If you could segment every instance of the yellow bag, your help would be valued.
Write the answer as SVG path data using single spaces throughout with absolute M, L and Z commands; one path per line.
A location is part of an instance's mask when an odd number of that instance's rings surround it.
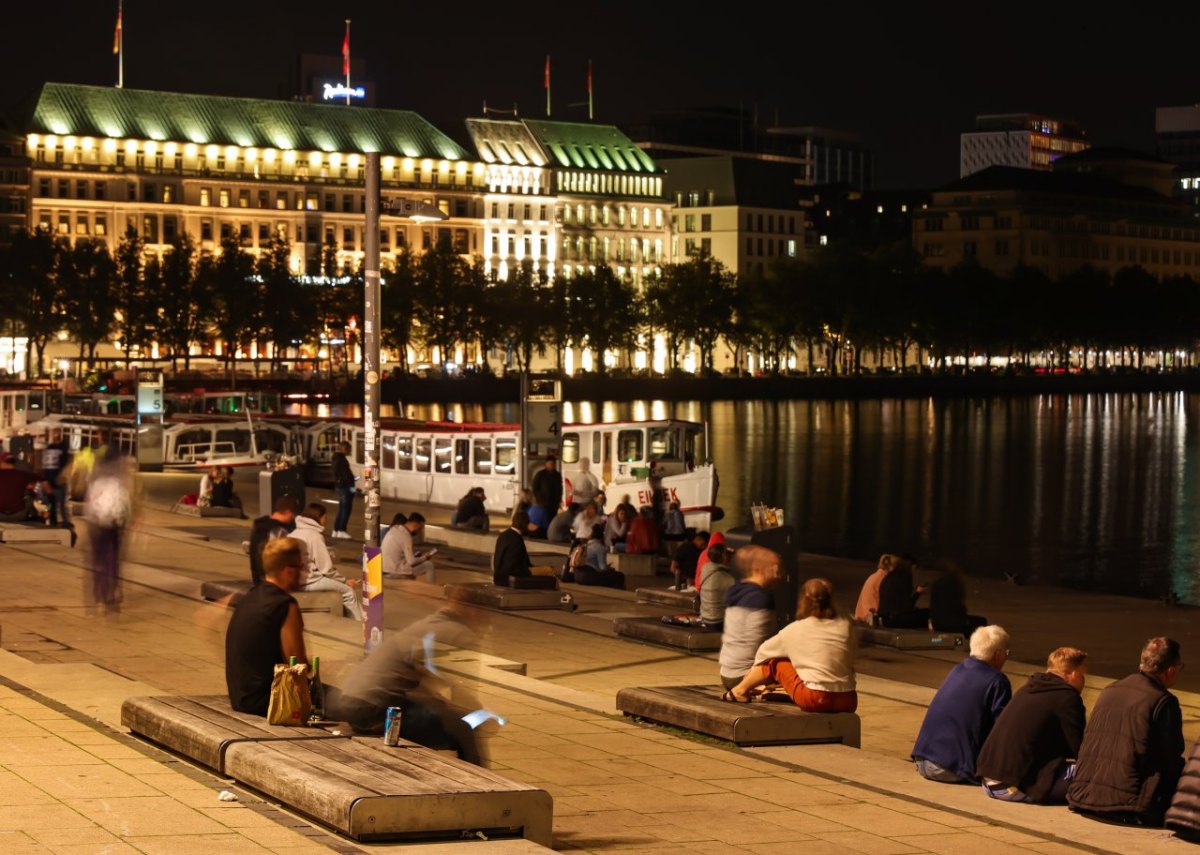
M 281 663 L 275 665 L 269 701 L 268 720 L 269 725 L 306 726 L 311 709 L 311 701 L 309 683 L 306 672 L 307 666 L 300 664 L 290 666 Z

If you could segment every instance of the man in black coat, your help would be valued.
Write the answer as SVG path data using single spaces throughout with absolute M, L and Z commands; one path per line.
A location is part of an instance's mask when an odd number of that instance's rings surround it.
M 1150 638 L 1141 652 L 1139 671 L 1108 686 L 1100 694 L 1087 725 L 1074 778 L 1068 792 L 1068 802 L 1073 811 L 1104 820 L 1160 827 L 1182 772 L 1184 747 L 1180 701 L 1170 691 L 1183 667 L 1179 642 L 1167 637 Z
M 536 502 L 550 511 L 551 515 L 556 514 L 562 503 L 563 489 L 562 475 L 557 469 L 557 462 L 555 457 L 548 457 L 545 463 L 545 467 L 534 475 L 531 486 Z
M 264 575 L 262 560 L 263 548 L 268 541 L 291 534 L 295 527 L 295 518 L 300 509 L 298 500 L 290 496 L 281 496 L 275 500 L 270 515 L 257 518 L 253 521 L 249 538 L 248 551 L 252 584 L 257 585 L 263 581 Z
M 524 535 L 528 528 L 529 520 L 527 512 L 518 509 L 513 515 L 511 527 L 500 534 L 497 539 L 493 559 L 494 585 L 509 587 L 509 577 L 523 577 L 531 575 L 531 563 L 524 540 Z
M 1061 646 L 1048 656 L 1046 673 L 1032 675 L 1026 685 L 1017 692 L 1001 714 L 981 749 L 976 764 L 976 771 L 988 796 L 999 800 L 1044 804 L 1064 802 L 1085 729 L 1085 709 L 1080 695 L 1086 679 L 1086 653 L 1075 648 Z

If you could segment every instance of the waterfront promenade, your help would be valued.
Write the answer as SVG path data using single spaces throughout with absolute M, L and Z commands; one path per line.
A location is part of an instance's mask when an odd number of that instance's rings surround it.
M 619 640 L 610 631 L 612 616 L 655 612 L 620 592 L 581 590 L 579 612 L 475 613 L 480 650 L 448 653 L 437 664 L 510 722 L 487 739 L 493 767 L 509 776 L 547 789 L 555 798 L 555 848 L 570 851 L 650 853 L 803 853 L 1194 852 L 1164 831 L 1113 828 L 1051 808 L 992 803 L 974 789 L 931 784 L 918 778 L 905 759 L 932 692 L 958 653 L 909 654 L 868 648 L 859 661 L 863 749 L 821 746 L 742 750 L 623 720 L 612 705 L 617 688 L 633 685 L 715 683 L 715 656 L 693 656 Z M 200 579 L 244 577 L 247 569 L 239 545 L 246 523 L 173 516 L 151 478 L 138 526 L 130 537 L 124 601 L 118 614 L 95 613 L 81 597 L 87 581 L 80 549 L 0 544 L 7 580 L 0 609 L 0 851 L 20 853 L 295 853 L 374 850 L 498 853 L 536 851 L 529 843 L 352 844 L 129 737 L 119 729 L 119 703 L 133 694 L 223 692 L 223 637 L 227 611 L 197 598 Z M 1013 658 L 1007 669 L 1017 685 L 1056 644 L 1077 644 L 1093 653 L 1086 702 L 1110 679 L 1130 672 L 1146 635 L 1166 632 L 1181 638 L 1186 661 L 1196 649 L 1195 612 L 1148 602 L 971 579 L 973 605 L 1013 632 Z M 308 615 L 308 644 L 332 677 L 360 657 L 360 629 L 349 620 Z M 440 589 L 423 583 L 386 582 L 386 625 L 397 630 L 440 606 Z M 843 604 L 852 601 L 867 565 L 806 555 L 805 570 L 833 577 Z M 480 581 L 487 557 L 443 549 L 441 581 Z M 1200 735 L 1200 702 L 1195 675 L 1186 671 L 1182 696 L 1188 745 Z M 340 557 L 351 562 L 361 544 L 335 541 Z M 218 801 L 219 790 L 232 789 L 240 801 Z

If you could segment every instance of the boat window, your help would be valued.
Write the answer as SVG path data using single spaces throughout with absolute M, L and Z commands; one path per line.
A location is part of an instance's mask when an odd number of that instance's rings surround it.
M 434 445 L 435 473 L 450 473 L 452 469 L 453 442 L 451 438 L 447 437 L 436 437 Z
M 383 434 L 382 441 L 382 455 L 381 466 L 383 470 L 390 470 L 396 468 L 396 439 L 394 435 L 390 434 Z
M 365 439 L 363 434 L 355 432 L 355 437 L 354 448 L 355 460 L 358 464 L 363 465 L 365 458 Z
M 421 472 L 430 472 L 431 468 L 431 455 L 432 440 L 429 438 L 417 438 L 416 443 L 415 461 L 416 463 L 416 471 Z
M 228 428 L 218 430 L 216 436 L 217 446 L 213 451 L 227 454 L 232 451 L 240 453 L 248 452 L 250 448 L 250 434 L 248 430 L 243 428 L 234 429 Z
M 182 459 L 191 459 L 199 455 L 207 455 L 211 449 L 211 432 L 207 429 L 193 429 L 179 433 L 176 438 L 175 451 L 176 455 Z
M 664 427 L 662 428 L 649 428 L 649 458 L 655 460 L 679 460 L 678 435 L 678 429 Z
M 517 442 L 511 438 L 497 438 L 495 444 L 495 454 L 494 473 L 500 475 L 511 475 L 515 473 L 517 461 Z
M 694 462 L 698 459 L 704 459 L 704 452 L 702 438 L 702 431 L 698 429 L 690 429 L 685 432 L 685 443 L 684 452 L 685 460 Z
M 486 438 L 477 438 L 473 440 L 474 471 L 476 474 L 487 475 L 492 475 L 492 442 L 490 437 Z
M 457 439 L 455 443 L 454 470 L 455 474 L 470 474 L 470 462 L 469 458 L 470 448 L 470 441 L 466 439 Z
M 591 462 L 598 464 L 603 462 L 601 438 L 601 431 L 595 431 L 592 435 L 592 451 Z
M 561 456 L 563 464 L 574 464 L 579 461 L 580 437 L 578 433 L 565 433 L 562 437 Z
M 403 471 L 411 471 L 413 467 L 413 442 L 412 437 L 398 437 L 395 439 L 397 463 L 396 468 Z
M 286 452 L 287 444 L 287 435 L 277 431 L 269 429 L 257 429 L 254 434 L 258 452 L 269 452 L 281 454 Z
M 643 460 L 643 440 L 644 436 L 642 430 L 623 430 L 618 433 L 617 455 L 620 462 L 634 462 Z

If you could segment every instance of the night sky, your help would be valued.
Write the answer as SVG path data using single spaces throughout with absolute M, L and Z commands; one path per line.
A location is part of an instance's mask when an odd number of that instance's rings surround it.
M 1153 150 L 1154 107 L 1200 102 L 1200 66 L 1193 43 L 1200 34 L 1200 4 L 1132 4 L 1111 10 L 1094 3 L 1026 3 L 790 4 L 789 12 L 758 3 L 727 4 L 723 17 L 702 15 L 699 6 L 641 3 L 504 3 L 256 2 L 181 4 L 125 0 L 126 87 L 274 98 L 287 90 L 298 52 L 340 53 L 345 17 L 352 17 L 352 54 L 367 61 L 380 106 L 414 109 L 460 139 L 463 117 L 479 115 L 481 105 L 518 105 L 524 116 L 544 116 L 543 64 L 547 51 L 553 55 L 554 118 L 586 118 L 586 113 L 566 105 L 586 99 L 586 61 L 594 60 L 597 119 L 621 124 L 694 107 L 757 105 L 762 123 L 819 124 L 859 131 L 876 154 L 880 188 L 932 187 L 958 177 L 958 137 L 978 113 L 1033 111 L 1079 120 L 1095 145 L 1126 145 Z M 11 110 L 46 80 L 111 85 L 117 76 L 112 46 L 117 0 L 68 0 L 57 3 L 6 3 L 0 30 L 6 33 L 1 109 Z

